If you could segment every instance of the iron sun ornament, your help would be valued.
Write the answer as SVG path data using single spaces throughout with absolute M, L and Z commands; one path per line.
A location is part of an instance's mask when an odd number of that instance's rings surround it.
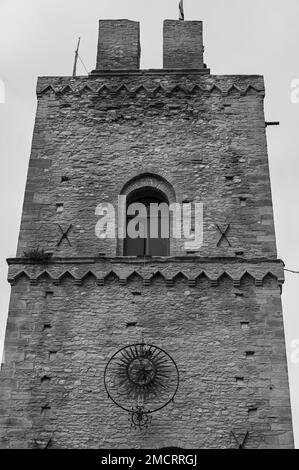
M 111 357 L 106 366 L 104 374 L 104 384 L 109 398 L 119 407 L 130 414 L 130 419 L 133 426 L 138 427 L 146 427 L 150 424 L 151 418 L 151 414 L 163 408 L 173 401 L 178 389 L 179 383 L 179 374 L 177 366 L 172 357 L 164 350 L 154 345 L 142 343 L 138 343 L 123 347 L 119 350 Z

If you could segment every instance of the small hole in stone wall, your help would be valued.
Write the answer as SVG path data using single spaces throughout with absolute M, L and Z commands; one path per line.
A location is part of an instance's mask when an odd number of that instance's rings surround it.
M 48 257 L 52 258 L 50 257 L 53 257 L 54 253 L 51 251 L 45 251 L 45 253 Z
M 135 327 L 137 324 L 137 322 L 127 322 L 126 324 L 126 328 Z
M 46 299 L 48 300 L 52 299 L 52 298 L 54 294 L 54 292 L 52 291 L 46 291 L 45 294 Z
M 250 322 L 242 322 L 240 323 L 241 329 L 246 330 L 250 328 Z
M 49 323 L 45 323 L 43 326 L 43 330 L 50 329 L 52 328 L 51 324 Z
M 239 198 L 240 202 L 241 207 L 242 206 L 246 206 L 247 204 L 247 198 L 245 197 L 241 197 Z
M 64 204 L 62 203 L 56 203 L 56 212 L 58 213 L 62 213 L 64 208 Z
M 253 407 L 248 409 L 248 414 L 251 416 L 253 416 L 257 414 L 257 407 Z
M 132 293 L 131 291 L 132 295 L 136 296 L 140 296 L 143 294 L 139 291 L 132 291 Z
M 51 380 L 51 377 L 50 377 L 46 375 L 45 375 L 41 377 L 41 383 L 48 382 Z
M 253 351 L 246 351 L 246 353 L 245 353 L 247 358 L 252 358 L 255 354 L 255 352 Z
M 234 177 L 233 175 L 226 175 L 225 177 L 226 181 L 233 181 Z
M 97 254 L 99 255 L 97 256 L 102 257 L 106 257 L 106 253 L 101 252 Z
M 44 405 L 41 409 L 41 414 L 43 414 L 52 409 L 51 408 L 49 405 L 50 404 L 48 404 Z
M 237 377 L 235 378 L 236 380 L 237 385 L 242 386 L 244 385 L 244 377 Z
M 235 251 L 235 255 L 238 256 L 244 256 L 244 251 L 240 250 L 241 251 Z
M 61 177 L 61 182 L 65 182 L 69 181 L 70 178 L 68 176 L 64 175 Z
M 181 202 L 184 204 L 188 204 L 192 203 L 192 200 L 186 199 L 185 199 Z
M 52 350 L 50 351 L 49 352 L 49 357 L 50 359 L 56 356 L 57 352 L 57 351 Z
M 244 293 L 240 291 L 235 291 L 234 293 L 236 298 L 242 299 L 244 297 Z

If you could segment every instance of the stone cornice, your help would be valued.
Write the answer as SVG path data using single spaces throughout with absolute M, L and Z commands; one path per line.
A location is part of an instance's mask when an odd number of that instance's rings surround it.
M 269 275 L 276 279 L 278 284 L 283 284 L 284 280 L 283 262 L 279 260 L 263 258 L 250 259 L 232 258 L 213 258 L 205 259 L 198 257 L 187 256 L 189 257 L 158 258 L 150 258 L 144 259 L 115 257 L 111 258 L 106 257 L 98 258 L 54 258 L 44 263 L 33 262 L 24 258 L 8 259 L 9 269 L 8 281 L 13 284 L 23 277 L 27 278 L 33 285 L 45 278 L 56 284 L 60 284 L 64 278 L 68 277 L 78 284 L 82 284 L 86 278 L 91 276 L 99 285 L 103 285 L 107 277 L 112 274 L 122 285 L 126 284 L 131 276 L 136 275 L 143 281 L 144 285 L 149 285 L 158 274 L 165 280 L 167 286 L 171 286 L 178 277 L 185 278 L 190 286 L 195 286 L 198 279 L 204 277 L 210 282 L 211 286 L 216 286 L 223 276 L 229 278 L 234 286 L 239 286 L 244 276 L 249 276 L 257 286 L 262 286 L 265 278 Z
M 109 75 L 105 73 L 90 77 L 39 77 L 37 87 L 37 96 L 41 97 L 46 94 L 54 94 L 59 97 L 69 94 L 74 94 L 80 96 L 86 94 L 94 94 L 94 95 L 127 93 L 129 95 L 135 95 L 141 92 L 151 95 L 158 93 L 169 95 L 180 92 L 187 95 L 194 94 L 210 94 L 214 92 L 226 95 L 234 92 L 243 95 L 252 92 L 264 94 L 264 81 L 262 76 L 241 76 L 236 75 L 218 76 L 204 75 L 187 71 L 185 73 L 174 71 L 171 73 L 160 73 L 148 71 L 146 72 L 131 74 L 126 73 Z

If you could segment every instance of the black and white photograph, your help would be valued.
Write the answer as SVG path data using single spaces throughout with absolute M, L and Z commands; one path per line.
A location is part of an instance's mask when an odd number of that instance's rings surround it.
M 229 466 L 258 450 L 290 450 L 299 448 L 299 209 L 299 1 L 295 0 L 75 0 L 0 0 L 0 190 L 1 212 L 0 253 L 0 450 L 20 453 L 27 462 L 41 455 L 40 450 L 80 451 L 83 466 L 85 451 L 95 451 L 96 465 L 137 468 L 147 464 L 204 467 L 204 451 L 218 452 Z

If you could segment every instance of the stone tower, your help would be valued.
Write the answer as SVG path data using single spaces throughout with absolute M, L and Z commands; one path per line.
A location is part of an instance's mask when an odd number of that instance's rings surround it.
M 105 20 L 99 22 L 99 39 L 96 67 L 88 77 L 40 77 L 37 86 L 38 105 L 16 258 L 8 259 L 11 296 L 5 343 L 5 362 L 1 369 L 0 404 L 0 446 L 11 448 L 125 448 L 135 446 L 142 448 L 174 447 L 189 448 L 293 448 L 293 439 L 281 299 L 281 291 L 284 280 L 283 262 L 277 258 L 268 163 L 263 102 L 265 93 L 263 77 L 254 75 L 213 76 L 204 63 L 201 21 L 164 21 L 163 69 L 140 70 L 139 23 L 126 20 Z M 108 398 L 104 385 L 104 370 L 111 356 L 122 347 L 140 342 L 140 338 L 166 351 L 177 364 L 180 380 L 175 400 L 153 415 L 149 429 L 131 429 L 127 414 Z M 126 196 L 128 201 L 160 201 L 183 204 L 203 203 L 203 245 L 195 248 L 179 238 L 135 240 L 97 237 L 95 230 L 99 217 L 96 209 L 100 203 L 118 204 L 119 196 Z

